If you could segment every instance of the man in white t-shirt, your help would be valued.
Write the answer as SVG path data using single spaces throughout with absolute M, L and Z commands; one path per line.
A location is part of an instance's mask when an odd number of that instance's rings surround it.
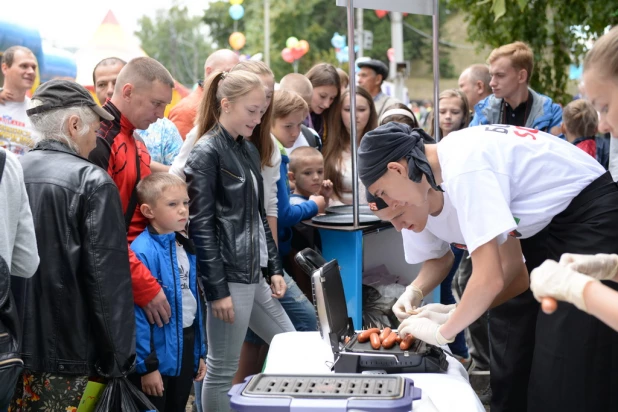
M 26 47 L 14 46 L 7 49 L 2 56 L 1 67 L 4 78 L 4 84 L 1 90 L 4 102 L 0 106 L 0 146 L 13 153 L 19 155 L 25 154 L 34 144 L 32 139 L 34 131 L 26 113 L 30 99 L 25 95 L 32 87 L 36 77 L 37 61 L 32 51 Z
M 561 139 L 536 130 L 513 126 L 495 125 L 466 128 L 435 145 L 422 145 L 422 132 L 397 123 L 389 123 L 365 135 L 359 149 L 359 176 L 370 192 L 401 212 L 391 217 L 397 228 L 408 228 L 406 258 L 411 261 L 425 261 L 422 271 L 392 309 L 400 319 L 408 317 L 399 330 L 433 344 L 445 344 L 493 305 L 490 313 L 492 407 L 497 400 L 497 411 L 598 410 L 618 410 L 618 400 L 609 396 L 618 377 L 618 334 L 593 317 L 571 305 L 562 303 L 552 316 L 539 313 L 539 306 L 529 292 L 527 273 L 548 258 L 558 260 L 563 253 L 616 253 L 618 249 L 618 188 L 609 175 L 595 160 Z M 443 272 L 425 265 L 448 253 L 447 244 L 460 242 L 468 248 L 473 262 L 473 272 L 458 308 L 439 316 L 409 316 L 414 306 L 441 281 Z M 586 391 L 573 390 L 573 382 L 586 382 Z M 449 215 L 458 221 L 460 234 Z

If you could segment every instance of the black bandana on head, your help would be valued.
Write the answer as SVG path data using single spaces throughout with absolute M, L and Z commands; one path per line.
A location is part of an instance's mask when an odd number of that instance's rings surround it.
M 376 211 L 382 210 L 388 208 L 388 206 L 384 201 L 383 199 L 373 196 L 368 190 L 366 193 L 366 197 L 370 210 L 375 212 Z
M 380 177 L 386 173 L 388 163 L 398 161 L 404 157 L 408 163 L 408 178 L 417 183 L 421 181 L 423 174 L 434 190 L 443 191 L 436 183 L 434 176 L 424 151 L 424 143 L 432 143 L 436 141 L 421 129 L 413 129 L 407 125 L 395 122 L 390 122 L 364 134 L 358 152 L 358 170 L 359 176 L 364 186 L 368 187 L 377 181 Z

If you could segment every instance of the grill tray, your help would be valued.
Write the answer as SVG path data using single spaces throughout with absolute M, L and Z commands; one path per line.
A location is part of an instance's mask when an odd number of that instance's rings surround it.
M 243 396 L 283 396 L 295 398 L 328 398 L 332 399 L 339 398 L 346 398 L 397 399 L 404 396 L 405 387 L 403 377 L 391 375 L 378 376 L 366 375 L 349 375 L 341 374 L 324 376 L 274 375 L 261 374 L 253 377 L 242 392 Z
M 421 354 L 427 352 L 428 348 L 426 343 L 417 339 L 413 342 L 410 348 L 406 351 L 401 350 L 397 342 L 392 348 L 388 349 L 381 347 L 378 349 L 373 349 L 369 341 L 363 343 L 357 342 L 358 334 L 355 334 L 344 348 L 344 350 L 349 352 L 373 354 L 377 353 L 384 354 L 402 354 L 405 352 L 412 352 Z

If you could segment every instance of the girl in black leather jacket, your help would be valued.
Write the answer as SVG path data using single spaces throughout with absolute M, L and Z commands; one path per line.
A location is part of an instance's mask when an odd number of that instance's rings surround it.
M 226 73 L 216 72 L 206 81 L 204 97 L 200 105 L 197 123 L 199 137 L 185 165 L 190 200 L 190 236 L 195 244 L 198 266 L 208 305 L 207 334 L 208 343 L 207 372 L 202 392 L 203 408 L 207 412 L 229 411 L 229 400 L 227 395 L 237 368 L 241 348 L 248 326 L 269 344 L 275 334 L 295 330 L 277 299 L 285 294 L 285 284 L 276 246 L 266 219 L 263 204 L 263 187 L 258 150 L 242 136 L 250 136 L 268 107 L 263 85 L 255 74 L 244 71 Z

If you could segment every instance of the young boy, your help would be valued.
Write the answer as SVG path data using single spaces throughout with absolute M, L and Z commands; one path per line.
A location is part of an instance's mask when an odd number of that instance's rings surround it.
M 181 411 L 185 409 L 193 379 L 202 380 L 205 374 L 205 347 L 202 342 L 202 326 L 196 271 L 195 251 L 192 243 L 182 234 L 185 230 L 189 213 L 186 183 L 177 176 L 166 173 L 154 173 L 139 181 L 137 192 L 141 212 L 150 222 L 147 228 L 131 243 L 131 248 L 161 285 L 172 308 L 172 315 L 168 324 L 161 327 L 151 326 L 144 311 L 135 305 L 136 331 L 136 372 L 128 378 L 147 395 L 159 412 Z
M 331 180 L 324 180 L 324 160 L 322 154 L 316 149 L 312 147 L 306 146 L 297 148 L 289 157 L 290 159 L 288 177 L 290 182 L 294 187 L 293 193 L 290 197 L 290 204 L 295 205 L 308 201 L 310 196 L 318 194 L 323 196 L 327 205 L 329 199 L 333 191 Z

